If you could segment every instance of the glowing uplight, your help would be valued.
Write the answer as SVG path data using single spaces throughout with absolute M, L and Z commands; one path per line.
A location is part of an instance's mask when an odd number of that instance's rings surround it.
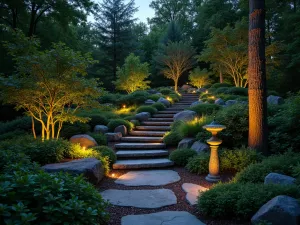
M 115 176 L 114 172 L 113 174 L 112 172 L 111 177 L 114 178 Z
M 165 98 L 169 101 L 171 101 L 173 100 L 169 97 Z
M 123 108 L 127 108 L 126 107 L 125 103 L 124 105 L 122 105 Z
M 86 150 L 86 147 L 84 146 L 83 145 L 82 150 Z
M 193 89 L 192 93 L 196 93 L 195 89 L 194 91 Z
M 208 90 L 206 90 L 205 93 L 208 94 Z

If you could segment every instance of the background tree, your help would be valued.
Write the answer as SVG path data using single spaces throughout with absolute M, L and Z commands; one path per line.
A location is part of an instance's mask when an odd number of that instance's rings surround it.
M 267 145 L 268 141 L 267 126 L 267 104 L 266 97 L 267 93 L 266 86 L 265 49 L 265 2 L 262 0 L 249 0 L 249 14 L 250 12 L 249 21 L 249 63 L 248 67 L 249 81 L 248 94 L 249 92 L 249 132 L 248 143 L 249 147 L 254 148 L 266 154 L 267 154 Z
M 129 1 L 126 5 L 123 0 L 104 0 L 100 5 L 100 10 L 96 17 L 96 28 L 99 34 L 99 47 L 102 48 L 105 55 L 102 62 L 102 66 L 105 67 L 106 71 L 104 78 L 108 78 L 108 80 L 103 80 L 107 86 L 111 85 L 111 81 L 116 77 L 117 67 L 123 63 L 125 58 L 131 51 L 133 37 L 132 28 L 135 20 L 132 15 L 137 11 L 134 4 L 134 0 Z
M 193 47 L 187 42 L 170 42 L 165 46 L 164 46 L 162 51 L 155 57 L 156 62 L 162 67 L 161 71 L 166 78 L 174 80 L 174 88 L 176 92 L 178 89 L 178 82 L 179 78 L 183 75 L 183 73 L 193 68 L 193 67 L 195 63 L 194 57 L 196 52 L 195 51 Z
M 197 67 L 191 71 L 189 77 L 189 82 L 194 86 L 198 88 L 202 88 L 205 85 L 209 84 L 210 82 L 209 76 L 210 74 L 207 69 L 202 69 L 202 70 L 198 67 Z
M 148 64 L 146 63 L 141 63 L 139 57 L 134 55 L 135 54 L 130 54 L 125 60 L 125 61 L 124 65 L 120 68 L 118 66 L 117 75 L 117 79 L 114 83 L 116 87 L 116 89 L 126 91 L 127 93 L 131 93 L 137 90 L 144 90 L 148 88 L 150 88 L 148 84 L 151 82 L 146 80 L 149 76 L 148 68 Z
M 9 52 L 13 57 L 16 63 L 16 74 L 6 78 L 2 77 L 1 81 L 2 99 L 5 103 L 16 105 L 16 109 L 21 109 L 25 110 L 26 114 L 32 118 L 32 125 L 33 135 L 36 137 L 34 125 L 34 121 L 38 121 L 42 126 L 41 134 L 42 140 L 58 138 L 64 122 L 87 121 L 87 118 L 83 118 L 75 115 L 79 108 L 95 106 L 99 103 L 95 100 L 101 95 L 101 89 L 97 88 L 97 83 L 95 79 L 86 79 L 82 76 L 86 75 L 86 70 L 89 65 L 95 62 L 88 54 L 83 55 L 68 48 L 63 44 L 54 44 L 52 49 L 45 51 L 39 51 L 39 41 L 31 38 L 26 38 L 24 34 L 17 30 L 15 33 L 15 43 L 6 43 Z

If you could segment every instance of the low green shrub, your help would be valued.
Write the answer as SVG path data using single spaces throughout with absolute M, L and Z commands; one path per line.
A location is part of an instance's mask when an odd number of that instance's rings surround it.
M 162 111 L 166 109 L 166 107 L 163 103 L 159 102 L 157 102 L 151 105 L 151 106 L 155 108 L 159 111 Z
M 150 99 L 156 102 L 161 96 L 162 95 L 156 94 L 152 94 L 147 98 Z
M 0 135 L 3 134 L 5 134 L 9 132 L 13 132 L 17 130 L 27 132 L 27 133 L 31 132 L 32 126 L 32 121 L 30 117 L 24 116 L 11 121 L 4 122 L 0 122 Z M 41 127 L 39 122 L 35 122 L 35 125 L 36 133 L 39 134 L 41 130 Z
M 117 104 L 120 106 L 124 105 L 125 104 L 127 106 L 139 105 L 142 104 L 149 98 L 150 94 L 146 91 L 136 91 L 127 95 L 125 95 L 118 100 Z
M 210 86 L 212 87 L 209 88 L 214 88 L 227 87 L 232 87 L 232 85 L 225 83 L 216 83 Z
M 78 122 L 72 123 L 74 124 L 68 123 L 64 124 L 60 133 L 60 136 L 63 138 L 70 139 L 72 136 L 80 134 L 85 134 L 91 131 L 91 126 L 87 124 Z
M 277 155 L 271 156 L 263 160 L 262 162 L 250 165 L 236 175 L 234 179 L 236 181 L 234 182 L 247 183 L 247 182 L 254 183 L 259 183 L 264 182 L 264 180 L 265 176 L 272 172 L 288 175 L 290 175 L 289 176 L 293 174 L 293 167 L 300 163 L 300 154 L 298 153 L 294 153 L 288 152 L 286 153 L 281 155 Z
M 248 96 L 248 90 L 247 88 L 239 87 L 230 87 L 229 89 L 228 87 L 227 94 L 238 95 L 244 96 Z
M 179 102 L 181 98 L 178 94 L 174 92 L 174 93 L 169 94 L 169 96 L 172 100 L 172 103 Z
M 279 93 L 277 91 L 273 90 L 267 90 L 267 96 L 274 95 L 275 96 L 279 96 Z
M 195 111 L 199 116 L 206 115 L 211 115 L 215 113 L 222 108 L 221 107 L 221 106 L 215 104 L 211 104 L 205 103 L 204 104 L 200 104 L 193 106 L 187 109 L 190 110 Z
M 108 157 L 110 165 L 111 165 L 116 162 L 117 158 L 117 157 L 114 151 L 110 148 L 106 146 L 96 146 L 91 149 L 93 149 L 101 154 L 102 157 Z
M 144 112 L 148 112 L 152 115 L 156 113 L 157 113 L 158 110 L 154 107 L 150 106 L 139 106 L 141 107 L 137 108 L 136 113 Z
M 27 171 L 23 168 L 13 173 L 0 175 L 0 203 L 1 201 L 0 220 L 0 224 L 88 224 L 103 224 L 107 223 L 109 216 L 106 211 L 108 204 L 102 198 L 98 190 L 88 183 L 81 177 L 74 177 L 65 173 L 59 173 L 51 174 L 41 171 Z
M 122 118 L 125 120 L 129 120 L 127 121 L 134 120 L 135 120 L 135 116 L 126 116 Z
M 178 144 L 182 139 L 182 138 L 178 132 L 174 132 L 170 131 L 172 132 L 167 132 L 163 138 L 163 142 L 168 146 L 177 146 Z
M 300 194 L 299 190 L 296 185 L 289 186 L 285 185 L 273 185 L 255 184 L 249 183 L 245 184 L 235 183 L 231 183 L 227 184 L 218 184 L 198 197 L 198 202 L 197 207 L 199 211 L 204 215 L 208 216 L 212 218 L 222 218 L 231 219 L 233 218 L 249 220 L 260 208 L 264 204 L 273 198 L 279 195 L 287 195 L 295 198 L 299 198 Z
M 0 174 L 4 171 L 6 167 L 17 163 L 20 165 L 28 165 L 31 163 L 29 157 L 24 154 L 23 152 L 15 150 L 14 151 L 7 149 L 1 148 L 0 155 L 1 160 L 0 161 Z
M 121 125 L 127 126 L 126 127 L 129 132 L 130 131 L 133 129 L 134 125 L 130 122 L 126 120 L 122 119 L 113 119 L 107 124 L 109 125 L 107 125 L 110 131 L 114 131 L 115 128 Z
M 248 96 L 241 96 L 235 99 L 238 101 L 241 101 L 248 102 Z
M 189 158 L 193 157 L 193 156 L 197 155 L 196 151 L 188 148 L 184 149 L 177 149 L 170 153 L 169 159 L 175 163 L 176 165 L 181 166 L 185 166 L 187 163 Z
M 206 174 L 208 173 L 209 163 L 210 154 L 208 153 L 200 153 L 200 154 L 196 156 L 189 159 L 187 165 L 186 164 L 186 169 L 190 172 L 195 173 L 200 175 L 201 174 Z
M 105 135 L 101 133 L 90 133 L 92 132 L 88 133 L 88 135 L 89 135 L 95 139 L 98 145 L 106 145 L 107 143 L 107 139 Z
M 89 122 L 87 123 L 92 127 L 90 128 L 94 128 L 97 125 L 107 125 L 109 121 L 108 120 L 107 118 L 101 115 L 90 115 L 87 117 L 91 118 Z
M 113 104 L 117 103 L 118 99 L 120 99 L 122 95 L 118 94 L 107 93 L 105 94 L 99 98 L 99 102 L 102 104 L 110 103 Z
M 164 95 L 168 95 L 172 93 L 174 91 L 169 88 L 164 87 L 162 88 L 158 88 L 158 91 Z
M 202 127 L 207 124 L 208 124 L 213 120 L 211 119 L 213 118 L 204 116 L 199 119 L 195 119 L 191 121 L 186 122 L 182 122 L 176 129 L 178 133 L 179 133 L 181 137 L 194 137 L 200 132 L 205 131 L 206 130 Z
M 214 94 L 226 94 L 229 88 L 230 87 L 220 87 L 214 90 Z
M 8 139 L 12 139 L 19 136 L 23 136 L 27 134 L 29 134 L 25 131 L 21 130 L 16 129 L 18 130 L 8 132 L 6 133 L 0 134 L 0 141 L 6 140 Z

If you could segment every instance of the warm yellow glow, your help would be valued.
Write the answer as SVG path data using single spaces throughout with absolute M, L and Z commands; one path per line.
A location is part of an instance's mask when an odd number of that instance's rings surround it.
M 208 90 L 206 90 L 205 93 L 208 94 Z
M 125 103 L 124 105 L 122 105 L 123 108 L 127 108 L 126 107 Z
M 194 89 L 192 93 L 196 93 L 196 91 Z
M 111 176 L 113 179 L 115 176 L 115 174 L 113 172 Z
M 212 96 L 208 98 L 215 99 L 215 96 Z
M 86 147 L 84 146 L 83 145 L 82 150 L 86 150 Z
M 124 109 L 124 104 L 121 109 L 118 109 L 114 110 L 114 113 L 117 114 L 128 114 L 135 111 L 136 109 L 136 107 L 134 106 L 130 107 L 126 107 L 126 105 Z
M 165 98 L 169 101 L 172 101 L 172 97 L 171 99 L 169 96 Z

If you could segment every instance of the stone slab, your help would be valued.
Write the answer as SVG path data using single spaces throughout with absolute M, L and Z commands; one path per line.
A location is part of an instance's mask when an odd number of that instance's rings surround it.
M 190 205 L 196 205 L 198 197 L 201 192 L 204 192 L 208 190 L 209 189 L 202 186 L 190 183 L 185 183 L 182 185 L 182 189 L 187 193 L 186 198 Z
M 147 171 L 132 171 L 125 174 L 119 177 L 115 182 L 115 183 L 122 184 L 128 186 L 142 186 L 146 185 L 151 186 L 157 186 L 164 185 L 172 183 L 174 183 L 180 180 L 180 177 L 177 172 L 176 172 L 172 170 L 151 170 Z
M 165 211 L 161 212 L 148 214 L 134 215 L 130 215 L 122 217 L 121 221 L 121 225 L 205 225 L 204 223 L 199 220 L 193 215 L 187 212 L 183 211 Z
M 108 200 L 111 204 L 119 206 L 125 206 L 141 208 L 159 208 L 164 206 L 173 205 L 177 203 L 177 199 L 173 191 L 167 189 L 145 190 L 123 190 L 109 189 L 101 193 L 104 200 Z
M 173 162 L 168 159 L 160 158 L 158 159 L 145 159 L 127 160 L 117 160 L 116 163 L 113 164 L 113 169 L 131 169 L 150 168 L 156 168 L 172 166 L 174 165 L 174 162 Z
M 164 148 L 167 146 L 163 143 L 118 143 L 120 144 L 115 144 L 115 148 L 118 149 L 159 149 Z
M 129 150 L 125 149 L 127 150 L 121 150 L 116 152 L 117 157 L 119 158 L 134 157 L 132 158 L 145 157 L 153 157 L 162 156 L 166 156 L 170 153 L 168 151 L 164 150 Z

